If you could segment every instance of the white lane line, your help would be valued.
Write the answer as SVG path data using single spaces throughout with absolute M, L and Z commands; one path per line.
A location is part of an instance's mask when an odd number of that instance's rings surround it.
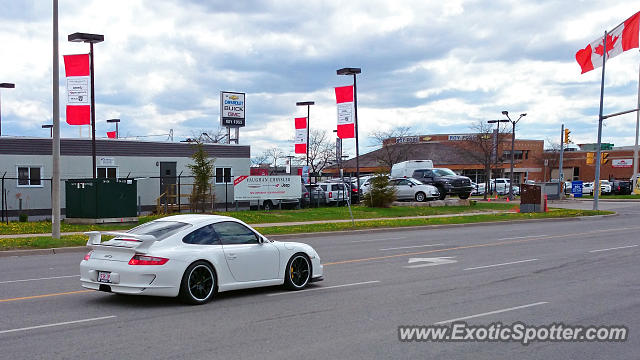
M 308 289 L 297 291 L 282 292 L 270 294 L 267 294 L 267 296 L 275 296 L 289 294 L 294 294 L 311 291 L 330 289 L 337 288 L 353 286 L 369 284 L 378 283 L 381 281 L 368 281 L 366 282 L 362 282 L 346 284 L 331 286 L 315 288 Z
M 94 321 L 103 320 L 112 318 L 116 318 L 118 316 L 106 316 L 104 317 L 92 318 L 80 320 L 64 322 L 51 324 L 41 325 L 22 328 L 13 329 L 0 331 L 0 334 L 3 334 L 15 332 L 24 331 L 43 328 L 58 326 L 74 324 L 87 322 Z
M 379 251 L 396 250 L 404 249 L 417 248 L 426 247 L 437 246 L 441 246 L 444 244 L 427 244 L 425 245 L 407 246 L 401 247 L 387 248 L 379 249 Z
M 605 251 L 621 249 L 630 248 L 640 246 L 637 244 L 635 245 L 624 246 L 618 247 L 604 249 L 600 249 L 594 250 L 589 251 L 589 253 L 592 253 Z
M 65 278 L 78 277 L 81 275 L 67 275 L 69 276 L 64 276 L 48 277 L 40 278 L 26 279 L 16 280 L 0 281 L 0 284 L 12 283 L 23 282 L 34 281 L 45 280 L 56 279 Z
M 547 235 L 541 234 L 543 235 L 536 235 L 524 236 L 512 237 L 497 239 L 497 241 L 509 240 L 518 239 L 532 238 L 539 237 L 544 237 L 549 235 Z
M 501 313 L 515 310 L 527 308 L 540 305 L 546 304 L 549 302 L 539 302 L 520 306 L 503 309 L 493 311 L 474 315 L 447 320 L 442 321 L 434 323 L 434 325 L 438 325 L 450 323 L 484 316 Z
M 371 242 L 379 241 L 392 240 L 398 240 L 407 239 L 407 237 L 398 237 L 394 238 L 388 238 L 376 239 L 358 240 L 351 241 L 352 243 Z
M 523 260 L 510 262 L 497 264 L 488 265 L 475 267 L 467 268 L 463 269 L 464 271 L 471 270 L 481 269 L 509 265 L 521 263 L 536 261 L 540 260 L 538 259 L 526 259 L 528 260 Z

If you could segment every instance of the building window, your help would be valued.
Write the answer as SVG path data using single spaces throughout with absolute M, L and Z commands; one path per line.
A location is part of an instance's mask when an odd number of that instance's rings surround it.
M 97 167 L 97 177 L 100 178 L 117 178 L 117 168 L 115 167 Z
M 215 169 L 215 183 L 218 184 L 230 183 L 231 181 L 232 172 L 232 168 L 228 167 L 220 167 Z
M 522 160 L 524 151 L 520 150 L 515 150 L 514 153 L 514 160 Z M 511 151 L 509 150 L 505 151 L 503 151 L 503 158 L 506 160 L 510 160 L 511 158 Z M 528 154 L 527 157 L 528 159 Z
M 42 187 L 42 181 L 41 177 L 42 171 L 42 166 L 17 166 L 18 180 L 18 187 Z

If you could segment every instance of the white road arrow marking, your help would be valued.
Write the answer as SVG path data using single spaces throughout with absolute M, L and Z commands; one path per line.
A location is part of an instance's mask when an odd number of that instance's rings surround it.
M 424 262 L 421 264 L 405 266 L 403 267 L 407 268 L 416 268 L 432 266 L 440 265 L 445 264 L 456 263 L 458 260 L 451 260 L 455 257 L 438 257 L 436 258 L 410 258 L 408 261 L 409 264 L 420 262 Z

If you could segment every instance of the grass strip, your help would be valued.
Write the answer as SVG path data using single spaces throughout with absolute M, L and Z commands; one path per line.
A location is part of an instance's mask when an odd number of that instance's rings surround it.
M 285 226 L 275 226 L 258 229 L 263 235 L 291 234 L 362 229 L 433 225 L 442 225 L 487 222 L 500 222 L 518 220 L 552 218 L 561 218 L 612 214 L 614 212 L 608 211 L 578 210 L 563 209 L 555 209 L 546 213 L 510 213 L 433 218 L 421 219 L 400 219 L 376 220 L 356 222 L 354 227 L 351 223 L 331 223 L 307 225 Z M 0 250 L 25 249 L 37 249 L 58 247 L 79 246 L 86 245 L 87 237 L 83 235 L 69 235 L 57 240 L 47 237 L 8 238 L 0 239 Z

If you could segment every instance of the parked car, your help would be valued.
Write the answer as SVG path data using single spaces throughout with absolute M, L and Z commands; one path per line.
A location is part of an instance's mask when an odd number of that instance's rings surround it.
M 312 206 L 321 206 L 326 204 L 326 196 L 324 191 L 320 185 L 316 184 L 307 184 L 305 186 L 309 194 L 309 200 L 310 198 L 309 205 Z
M 412 178 L 396 178 L 390 180 L 390 185 L 396 188 L 396 198 L 399 200 L 414 200 L 420 202 L 436 199 L 440 197 L 438 189 L 434 186 L 424 184 L 417 180 Z
M 618 195 L 628 195 L 632 193 L 632 182 L 629 180 L 614 180 L 612 183 L 612 190 L 613 194 Z
M 486 185 L 484 182 L 480 183 L 471 182 L 472 188 L 471 196 L 472 195 L 484 195 L 486 190 Z
M 594 190 L 594 183 L 592 182 L 584 182 L 582 186 L 582 194 L 584 195 L 588 194 L 589 195 L 593 195 Z
M 89 237 L 87 244 L 91 249 L 80 263 L 80 283 L 84 288 L 121 294 L 178 297 L 186 303 L 197 305 L 209 302 L 220 292 L 231 290 L 266 286 L 283 285 L 290 290 L 301 290 L 310 283 L 323 280 L 323 266 L 316 251 L 309 245 L 293 242 L 280 242 L 270 240 L 248 225 L 237 219 L 225 216 L 193 214 L 165 217 L 138 226 L 126 232 L 105 232 L 93 231 L 86 233 Z M 102 234 L 116 237 L 102 243 Z
M 358 187 L 356 184 L 356 179 L 355 177 L 351 178 L 345 177 L 344 179 L 340 178 L 336 178 L 327 180 L 326 182 L 339 183 L 343 183 L 349 187 L 350 187 L 350 199 L 351 203 L 357 203 L 359 202 L 361 193 L 358 192 Z
M 344 183 L 339 183 L 323 182 L 318 184 L 324 192 L 325 196 L 325 203 L 331 205 L 336 205 L 347 202 L 346 201 L 347 192 Z
M 612 193 L 612 184 L 608 181 L 610 180 L 600 180 L 601 193 L 604 194 L 608 195 Z
M 457 195 L 462 199 L 467 199 L 472 192 L 471 179 L 465 176 L 459 176 L 449 169 L 445 168 L 436 168 L 432 169 L 425 169 L 415 170 L 412 177 L 427 185 L 432 185 L 438 188 L 439 193 L 439 197 L 442 201 L 447 195 Z

